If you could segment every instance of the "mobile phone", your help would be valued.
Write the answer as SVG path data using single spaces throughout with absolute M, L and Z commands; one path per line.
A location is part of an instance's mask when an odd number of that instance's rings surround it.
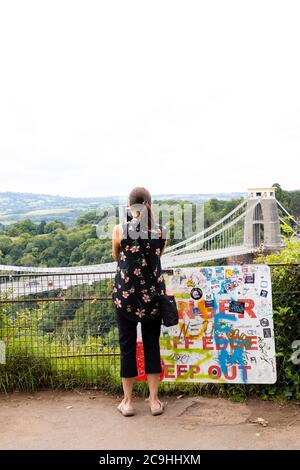
M 126 221 L 129 222 L 131 221 L 133 217 L 132 216 L 131 212 L 129 208 L 127 208 L 125 209 L 126 213 Z

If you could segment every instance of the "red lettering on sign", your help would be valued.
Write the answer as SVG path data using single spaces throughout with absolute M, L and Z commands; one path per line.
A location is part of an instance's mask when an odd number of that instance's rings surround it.
M 178 348 L 178 344 L 180 344 L 180 338 L 178 337 L 174 337 L 173 340 L 173 346 L 176 350 Z
M 190 346 L 193 346 L 194 342 L 192 339 L 186 338 L 185 339 L 185 348 L 188 349 L 189 349 Z
M 244 302 L 245 304 L 245 311 L 249 316 L 251 318 L 257 318 L 255 313 L 254 313 L 253 309 L 255 306 L 253 299 L 239 299 L 239 302 Z M 238 318 L 244 318 L 244 314 L 240 314 L 239 313 Z
M 214 312 L 210 307 L 206 307 L 204 299 L 200 299 L 198 302 L 198 308 L 201 316 L 204 320 L 208 320 L 213 318 L 214 316 Z
M 172 365 L 170 365 L 164 364 L 164 377 L 167 378 L 175 378 L 174 370 L 174 366 Z
M 243 370 L 244 372 L 245 379 L 247 379 L 247 370 L 250 370 L 251 368 L 251 366 L 250 365 L 247 365 L 243 366 L 239 366 L 239 369 Z
M 238 302 L 242 302 L 245 303 L 245 313 L 243 313 L 239 314 L 238 313 L 238 318 L 244 318 L 246 312 L 249 316 L 251 318 L 257 318 L 256 315 L 253 310 L 255 306 L 253 299 L 238 299 Z M 235 314 L 230 312 L 229 311 L 230 300 L 220 300 L 219 303 L 219 309 L 220 313 L 223 313 L 230 316 L 235 316 Z
M 227 313 L 225 314 L 233 317 L 236 315 L 233 313 L 231 313 L 227 310 L 229 310 L 229 304 L 230 304 L 229 300 L 220 300 L 219 303 L 219 312 L 223 314 Z
M 235 365 L 233 367 L 232 365 L 231 371 L 231 375 L 228 370 L 228 368 L 225 374 L 224 375 L 227 380 L 232 380 L 236 379 L 237 375 L 237 369 Z
M 187 372 L 187 365 L 177 365 L 177 377 L 180 378 L 184 376 Z
M 178 311 L 179 319 L 184 319 L 185 317 L 186 316 L 190 318 L 190 319 L 194 319 L 196 315 L 193 309 L 194 309 L 194 300 L 192 299 L 188 300 L 190 301 L 179 300 L 177 306 L 178 304 Z
M 177 303 L 178 313 L 179 319 L 184 319 L 184 310 L 186 303 L 185 301 L 179 300 Z
M 226 349 L 229 343 L 229 339 L 226 337 L 224 337 L 218 336 L 218 338 L 216 342 L 216 349 L 217 351 L 221 350 Z
M 203 349 L 206 350 L 214 350 L 213 341 L 212 336 L 204 336 L 203 339 Z
M 195 365 L 190 365 L 190 376 L 191 380 L 196 374 L 200 373 L 200 367 Z
M 248 343 L 246 347 L 247 350 L 256 350 L 258 349 L 257 340 L 257 336 L 247 336 L 247 343 Z
M 214 366 L 210 366 L 208 370 L 208 375 L 215 379 L 219 379 L 221 376 L 221 370 L 219 366 L 218 366 L 212 365 Z

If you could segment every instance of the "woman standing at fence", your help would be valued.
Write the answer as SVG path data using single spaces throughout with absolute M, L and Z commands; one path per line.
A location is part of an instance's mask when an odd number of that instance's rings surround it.
M 161 269 L 160 257 L 166 244 L 165 229 L 154 221 L 151 205 L 151 195 L 145 188 L 137 187 L 130 192 L 129 199 L 129 207 L 131 214 L 123 223 L 114 227 L 112 245 L 112 256 L 117 262 L 117 270 L 113 295 L 113 299 L 116 306 L 116 314 L 118 323 L 121 358 L 121 367 L 120 374 L 122 378 L 124 397 L 117 409 L 125 416 L 131 416 L 135 413 L 132 404 L 132 393 L 134 380 L 138 374 L 136 360 L 137 322 L 141 322 L 141 326 L 145 363 L 145 371 L 148 380 L 150 409 L 153 415 L 163 414 L 163 404 L 158 398 L 158 388 L 160 379 L 161 367 L 160 348 L 159 341 L 161 325 L 161 317 L 155 297 L 158 294 L 165 294 L 165 284 Z

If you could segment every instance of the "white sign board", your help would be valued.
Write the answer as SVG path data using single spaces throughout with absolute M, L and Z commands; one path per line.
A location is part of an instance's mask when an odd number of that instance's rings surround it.
M 169 328 L 162 326 L 160 339 L 163 368 L 162 380 L 170 382 L 257 383 L 267 384 L 276 382 L 276 369 L 274 335 L 272 313 L 272 300 L 270 268 L 265 265 L 244 265 L 238 266 L 203 267 L 175 269 L 173 275 L 166 275 L 167 293 L 175 295 L 179 313 L 179 325 Z

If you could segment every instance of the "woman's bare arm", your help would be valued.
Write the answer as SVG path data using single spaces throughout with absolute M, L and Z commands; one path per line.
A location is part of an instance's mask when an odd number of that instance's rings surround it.
M 167 239 L 165 239 L 165 242 L 163 248 L 162 247 L 160 255 L 162 255 L 165 248 L 166 248 L 168 240 L 167 242 Z
M 119 257 L 120 249 L 120 244 L 122 236 L 121 231 L 121 225 L 119 224 L 114 227 L 112 235 L 112 256 L 115 261 L 117 261 Z

